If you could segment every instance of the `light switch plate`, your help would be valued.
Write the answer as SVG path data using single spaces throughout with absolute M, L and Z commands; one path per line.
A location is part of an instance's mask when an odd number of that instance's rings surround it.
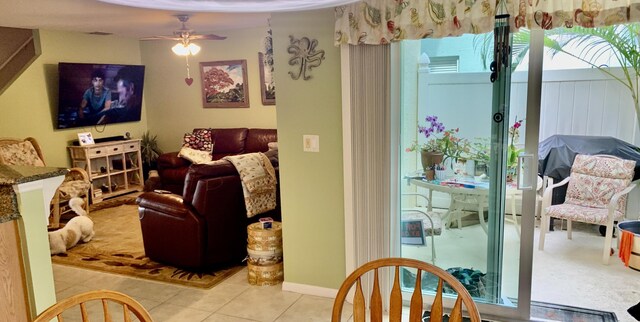
M 319 152 L 319 136 L 317 135 L 303 135 L 303 151 L 306 152 Z

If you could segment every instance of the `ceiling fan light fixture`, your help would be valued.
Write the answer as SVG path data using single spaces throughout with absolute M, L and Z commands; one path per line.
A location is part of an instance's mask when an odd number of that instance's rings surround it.
M 195 55 L 200 52 L 201 48 L 201 47 L 193 43 L 191 43 L 188 45 L 188 49 L 191 55 Z
M 172 47 L 172 51 L 177 55 L 182 56 L 195 55 L 200 52 L 201 48 L 201 47 L 193 43 L 188 44 L 178 43 Z

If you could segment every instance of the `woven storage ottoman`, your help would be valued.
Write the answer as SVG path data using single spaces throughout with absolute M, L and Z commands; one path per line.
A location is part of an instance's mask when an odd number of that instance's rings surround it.
M 271 229 L 262 229 L 262 223 L 255 223 L 248 226 L 248 244 L 247 249 L 248 255 L 248 284 L 261 286 L 272 285 L 276 285 L 284 280 L 282 257 L 282 231 L 280 222 L 273 222 Z

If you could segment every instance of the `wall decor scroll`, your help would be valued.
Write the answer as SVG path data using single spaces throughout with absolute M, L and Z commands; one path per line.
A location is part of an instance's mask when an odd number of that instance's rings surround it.
M 302 76 L 303 80 L 309 80 L 312 76 L 306 74 L 312 70 L 312 68 L 320 66 L 320 65 L 324 59 L 325 51 L 323 50 L 315 50 L 318 43 L 317 39 L 309 39 L 308 37 L 304 37 L 297 39 L 290 34 L 290 44 L 286 51 L 293 56 L 289 60 L 289 65 L 294 66 L 300 65 L 295 71 L 290 71 L 289 74 L 293 80 L 297 80 Z

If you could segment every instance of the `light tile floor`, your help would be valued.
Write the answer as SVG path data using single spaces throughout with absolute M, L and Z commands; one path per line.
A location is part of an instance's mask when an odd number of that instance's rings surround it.
M 209 290 L 205 290 L 150 281 L 54 264 L 54 274 L 56 290 L 58 300 L 82 292 L 95 289 L 110 289 L 125 293 L 136 299 L 149 311 L 156 321 L 205 322 L 220 321 L 330 321 L 333 299 L 282 291 L 281 286 L 252 286 L 247 283 L 245 269 Z M 566 240 L 566 232 L 560 231 L 549 233 L 544 251 L 537 251 L 538 229 L 535 233 L 532 296 L 533 300 L 616 312 L 619 320 L 625 322 L 634 321 L 625 310 L 640 300 L 640 273 L 624 267 L 616 257 L 612 257 L 610 266 L 600 264 L 602 241 L 595 226 L 574 224 L 574 240 Z M 461 229 L 449 229 L 436 239 L 438 265 L 445 265 L 453 257 L 471 259 L 478 250 L 468 245 L 487 237 L 477 224 Z M 512 227 L 505 227 L 507 253 L 513 252 L 514 259 L 518 257 L 516 250 L 520 240 Z M 517 265 L 507 264 L 505 268 L 507 276 L 516 276 Z M 430 249 L 424 248 L 419 252 L 427 256 L 421 260 L 430 261 Z M 506 285 L 505 292 L 514 292 L 513 285 Z M 71 316 L 64 321 L 78 321 Z M 348 315 L 342 321 L 348 321 Z M 343 311 L 350 312 L 348 307 Z M 461 243 L 468 247 L 460 247 Z
M 247 283 L 245 269 L 208 290 L 179 286 L 151 281 L 54 264 L 53 268 L 57 299 L 61 300 L 75 294 L 96 289 L 109 289 L 125 293 L 136 299 L 148 310 L 156 322 L 230 322 L 253 321 L 330 321 L 333 299 L 282 291 L 281 284 L 274 286 L 254 286 Z M 65 321 L 79 321 L 76 314 L 65 315 Z

